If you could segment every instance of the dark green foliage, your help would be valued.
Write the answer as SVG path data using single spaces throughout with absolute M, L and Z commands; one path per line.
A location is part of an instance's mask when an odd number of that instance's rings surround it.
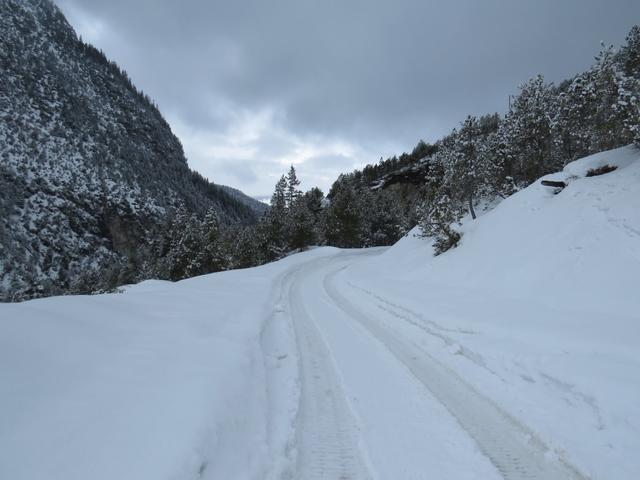
M 193 276 L 235 268 L 245 268 L 259 265 L 279 259 L 293 251 L 300 251 L 323 242 L 322 226 L 324 221 L 323 194 L 317 187 L 303 194 L 297 188 L 299 184 L 295 170 L 292 166 L 287 176 L 282 176 L 275 187 L 270 206 L 256 224 L 245 226 L 240 225 L 222 226 L 214 209 L 202 217 L 190 213 L 181 206 L 161 234 L 156 234 L 151 256 L 145 267 L 145 275 L 170 280 L 179 280 Z
M 552 117 L 554 113 L 554 98 L 551 87 L 545 83 L 541 75 L 522 85 L 520 93 L 514 100 L 512 110 L 506 115 L 503 125 L 504 137 L 507 141 L 507 155 L 504 162 L 510 163 L 511 176 L 516 184 L 523 186 L 528 185 L 544 174 L 562 167 L 562 162 L 556 160 L 552 155 Z
M 620 52 L 620 61 L 624 69 L 624 72 L 628 77 L 640 78 L 640 25 L 634 25 L 631 29 L 626 38 L 626 42 Z
M 185 208 L 180 207 L 155 245 L 151 262 L 147 267 L 149 276 L 175 281 L 199 275 L 225 270 L 232 267 L 232 249 L 230 240 L 222 229 L 215 209 L 211 209 L 201 218 L 194 214 L 189 214 Z M 230 232 L 240 227 L 230 227 Z
M 271 261 L 282 257 L 288 251 L 289 245 L 289 241 L 288 237 L 289 233 L 288 215 L 289 209 L 289 191 L 287 178 L 283 175 L 277 183 L 271 201 L 271 207 L 261 220 L 262 246 L 263 254 L 267 261 Z
M 302 196 L 297 198 L 289 208 L 289 245 L 292 250 L 296 250 L 303 249 L 311 245 L 318 244 L 319 237 L 318 232 L 318 219 L 309 207 L 307 196 Z
M 330 203 L 326 211 L 324 220 L 325 236 L 327 243 L 334 246 L 345 248 L 351 248 L 363 246 L 366 230 L 366 217 L 364 213 L 363 204 L 361 197 L 351 183 L 339 180 L 333 185 L 330 196 Z
M 368 211 L 366 211 L 367 221 L 367 228 L 364 246 L 385 246 L 392 245 L 400 239 L 408 230 L 408 221 L 397 200 L 395 195 L 388 191 L 383 191 L 376 193 L 369 193 L 365 197 L 365 208 L 368 204 Z
M 422 235 L 433 239 L 434 243 L 434 254 L 438 255 L 448 250 L 457 246 L 461 238 L 461 234 L 452 225 L 460 221 L 462 213 L 457 202 L 456 202 L 444 192 L 439 192 L 437 197 L 423 205 L 419 223 Z
M 286 177 L 282 176 L 275 186 L 275 190 L 271 200 L 271 207 L 261 219 L 256 229 L 256 235 L 259 240 L 260 261 L 264 260 L 269 261 L 280 258 L 290 251 L 301 250 L 313 245 L 321 243 L 320 229 L 322 202 L 324 197 L 321 191 L 315 188 L 304 194 L 297 188 L 300 184 L 294 167 L 292 165 Z

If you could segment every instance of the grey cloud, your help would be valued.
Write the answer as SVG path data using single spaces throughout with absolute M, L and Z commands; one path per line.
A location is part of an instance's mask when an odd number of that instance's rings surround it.
M 107 32 L 95 42 L 130 73 L 135 82 L 155 99 L 163 110 L 171 111 L 194 128 L 226 132 L 235 111 L 259 112 L 269 110 L 279 113 L 272 118 L 274 132 L 286 132 L 293 138 L 324 138 L 352 143 L 364 152 L 377 152 L 359 162 L 375 162 L 379 156 L 411 149 L 419 139 L 434 140 L 452 128 L 468 113 L 481 114 L 506 109 L 508 94 L 517 92 L 517 85 L 540 72 L 550 81 L 559 81 L 589 66 L 602 40 L 619 45 L 633 23 L 640 19 L 640 3 L 636 0 L 539 0 L 535 1 L 477 0 L 442 1 L 426 0 L 365 1 L 361 0 L 188 1 L 156 0 L 58 0 L 64 11 L 101 19 Z M 287 141 L 266 131 L 257 139 L 261 162 L 275 150 L 287 148 Z M 340 171 L 338 163 L 331 161 L 331 174 Z
M 304 167 L 316 169 L 337 168 L 341 168 L 348 170 L 352 165 L 354 159 L 344 155 L 337 154 L 335 155 L 320 155 L 309 158 L 304 163 Z
M 240 161 L 242 162 L 234 161 L 224 161 L 219 164 L 228 174 L 236 179 L 238 183 L 247 184 L 253 184 L 258 180 L 258 176 L 248 162 Z

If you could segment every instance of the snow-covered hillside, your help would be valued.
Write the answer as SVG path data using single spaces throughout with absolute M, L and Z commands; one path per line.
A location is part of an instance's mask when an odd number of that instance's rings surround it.
M 560 194 L 538 182 L 509 198 L 475 222 L 465 222 L 461 246 L 435 258 L 429 243 L 411 234 L 377 258 L 354 265 L 343 276 L 347 294 L 367 311 L 405 329 L 407 334 L 422 341 L 431 353 L 528 425 L 557 449 L 565 453 L 591 478 L 628 479 L 640 476 L 640 459 L 633 453 L 640 448 L 640 297 L 637 286 L 640 275 L 640 150 L 630 146 L 597 154 L 571 163 L 561 172 L 543 178 L 568 182 Z M 586 177 L 588 171 L 606 165 L 617 166 L 617 170 L 600 176 Z
M 181 144 L 153 102 L 133 85 L 127 74 L 95 48 L 81 41 L 58 7 L 49 0 L 2 0 L 0 8 L 0 301 L 12 301 L 63 293 L 109 289 L 109 272 L 113 272 L 118 285 L 136 276 L 149 255 L 148 245 L 157 235 L 156 231 L 168 223 L 174 210 L 182 204 L 189 213 L 203 213 L 212 207 L 223 222 L 254 222 L 260 213 L 259 204 L 212 183 L 189 169 Z M 102 280 L 85 290 L 93 278 Z
M 628 147 L 581 159 L 549 178 L 569 183 L 559 194 L 537 182 L 474 221 L 465 223 L 461 246 L 434 258 L 428 241 L 410 235 L 389 249 L 345 250 L 318 248 L 263 267 L 213 274 L 176 283 L 144 282 L 120 294 L 51 298 L 0 306 L 0 478 L 23 479 L 277 479 L 281 478 L 480 479 L 628 479 L 640 477 L 640 351 L 640 299 L 636 285 L 640 267 L 640 150 Z M 586 171 L 606 164 L 619 167 L 611 173 L 586 178 Z
M 464 221 L 461 247 L 433 258 L 431 244 L 416 238 L 415 231 L 393 247 L 371 267 L 399 273 L 407 281 L 474 289 L 505 296 L 532 299 L 549 306 L 607 313 L 630 312 L 639 305 L 629 289 L 637 279 L 640 272 L 640 176 L 639 149 L 629 146 L 590 156 L 571 163 L 562 172 L 542 177 L 547 180 L 565 181 L 569 185 L 557 196 L 553 188 L 543 186 L 539 181 L 503 202 L 476 222 Z M 605 165 L 617 166 L 618 170 L 599 176 L 585 177 L 588 171 Z

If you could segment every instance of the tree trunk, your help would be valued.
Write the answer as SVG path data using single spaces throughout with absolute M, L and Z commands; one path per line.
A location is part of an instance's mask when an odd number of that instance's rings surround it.
M 469 194 L 468 201 L 469 211 L 471 215 L 473 220 L 477 219 L 476 218 L 476 214 L 473 205 L 473 197 L 470 195 Z

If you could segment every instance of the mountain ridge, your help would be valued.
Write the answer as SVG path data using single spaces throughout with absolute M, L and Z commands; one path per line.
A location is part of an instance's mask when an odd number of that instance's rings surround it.
M 209 181 L 189 168 L 180 142 L 151 99 L 135 87 L 125 72 L 96 48 L 81 41 L 58 7 L 49 0 L 2 0 L 0 22 L 0 140 L 0 291 L 2 301 L 77 291 L 84 276 L 108 269 L 111 276 L 130 277 L 144 260 L 148 237 L 168 221 L 173 211 L 182 205 L 190 212 L 200 215 L 212 207 L 223 223 L 253 224 L 261 212 L 250 202 Z

